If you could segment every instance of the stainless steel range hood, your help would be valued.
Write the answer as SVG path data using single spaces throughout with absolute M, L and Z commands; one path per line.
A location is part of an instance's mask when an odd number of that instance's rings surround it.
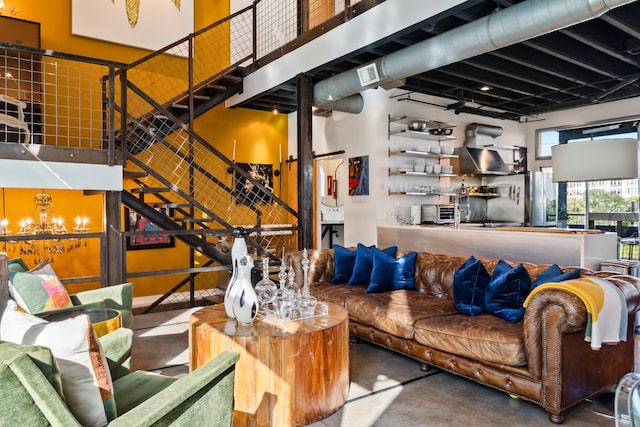
M 485 148 L 462 147 L 457 150 L 458 160 L 451 160 L 454 167 L 454 173 L 461 175 L 509 175 L 509 167 L 502 159 L 497 151 Z
M 502 135 L 503 131 L 502 127 L 475 123 L 467 125 L 465 132 L 465 137 L 464 146 L 456 150 L 459 159 L 452 159 L 452 164 L 454 167 L 454 173 L 461 175 L 508 175 L 510 172 L 509 168 L 500 155 L 498 151 L 484 147 L 479 141 L 478 135 L 484 136 L 488 136 L 494 139 Z

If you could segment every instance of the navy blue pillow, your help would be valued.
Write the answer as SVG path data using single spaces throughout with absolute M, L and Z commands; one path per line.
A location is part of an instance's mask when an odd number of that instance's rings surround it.
M 370 282 L 366 293 L 373 293 L 407 289 L 416 290 L 414 283 L 415 260 L 418 253 L 412 252 L 406 255 L 396 258 L 393 257 L 376 248 L 372 248 L 373 265 Z
M 489 274 L 483 264 L 472 256 L 454 273 L 453 289 L 454 293 L 454 303 L 458 311 L 463 314 L 470 316 L 474 316 L 484 311 L 485 307 L 485 291 L 490 279 Z
M 356 250 L 351 250 L 339 245 L 334 245 L 334 275 L 330 282 L 333 284 L 343 284 L 348 282 L 352 275 L 356 257 Z
M 370 285 L 371 274 L 373 266 L 372 248 L 376 246 L 367 247 L 359 243 L 358 242 L 356 252 L 356 257 L 352 275 L 348 282 L 349 285 Z M 397 246 L 392 246 L 381 251 L 395 258 L 397 251 Z
M 515 323 L 523 318 L 524 314 L 524 310 L 523 303 L 531 290 L 531 282 L 530 275 L 522 263 L 517 266 L 512 268 L 509 264 L 501 259 L 494 271 L 485 293 L 485 308 L 489 313 L 498 317 Z
M 553 281 L 552 279 L 562 274 L 562 270 L 557 264 L 553 264 L 546 269 L 542 272 L 541 272 L 533 283 L 533 288 L 541 284 Z
M 581 277 L 580 269 L 576 269 L 563 273 L 560 267 L 554 264 L 542 272 L 536 279 L 533 284 L 532 289 L 542 284 L 550 282 L 561 282 L 561 281 L 577 279 Z

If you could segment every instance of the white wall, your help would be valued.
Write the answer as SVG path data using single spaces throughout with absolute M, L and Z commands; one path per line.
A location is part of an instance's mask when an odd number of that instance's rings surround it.
M 526 127 L 516 122 L 499 120 L 464 114 L 456 115 L 452 112 L 435 106 L 405 101 L 400 102 L 390 97 L 404 92 L 399 90 L 386 91 L 382 89 L 363 91 L 365 103 L 363 111 L 358 115 L 339 112 L 334 112 L 330 118 L 313 118 L 313 148 L 317 155 L 344 149 L 345 167 L 350 157 L 369 155 L 370 172 L 370 196 L 348 196 L 345 201 L 344 210 L 345 219 L 344 242 L 345 246 L 353 246 L 358 243 L 368 244 L 377 244 L 377 225 L 391 221 L 390 216 L 398 203 L 406 210 L 413 203 L 417 204 L 432 202 L 420 197 L 388 196 L 389 184 L 392 178 L 388 176 L 388 168 L 398 160 L 388 158 L 388 148 L 413 147 L 430 143 L 425 141 L 395 136 L 388 138 L 388 116 L 408 115 L 434 120 L 456 123 L 453 135 L 457 136 L 457 140 L 443 143 L 454 146 L 462 146 L 464 139 L 464 131 L 467 124 L 476 122 L 504 127 L 504 132 L 499 141 L 505 145 L 526 145 Z M 289 146 L 290 154 L 296 157 L 297 135 L 296 130 L 297 118 L 295 113 L 289 116 Z M 449 104 L 453 101 L 413 94 L 411 98 L 441 105 Z M 440 185 L 459 186 L 460 180 L 442 178 Z M 439 185 L 437 178 L 425 178 L 426 185 Z M 347 183 L 345 179 L 340 184 L 339 191 L 348 192 Z

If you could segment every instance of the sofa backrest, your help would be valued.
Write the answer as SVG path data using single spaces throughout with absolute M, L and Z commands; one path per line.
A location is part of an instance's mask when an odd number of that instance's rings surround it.
M 434 254 L 427 252 L 418 252 L 416 259 L 414 276 L 416 288 L 421 291 L 440 298 L 445 298 L 453 300 L 453 284 L 454 274 L 467 259 L 466 257 L 461 257 L 438 254 Z M 539 265 L 526 262 L 522 262 L 527 270 L 533 283 L 541 272 L 547 269 L 550 265 Z M 500 260 L 498 259 L 480 259 L 490 275 L 494 272 L 493 271 Z M 588 275 L 596 273 L 589 269 L 581 268 L 581 275 Z M 576 267 L 561 267 L 563 272 L 575 269 Z M 411 251 L 398 251 L 399 256 L 403 255 Z M 511 265 L 515 266 L 520 263 L 507 261 Z
M 418 252 L 416 259 L 414 276 L 415 284 L 419 291 L 441 298 L 453 299 L 453 282 L 454 274 L 466 260 L 466 257 L 451 256 L 426 252 Z M 317 249 L 308 251 L 309 261 L 310 261 L 308 275 L 310 283 L 321 282 L 330 282 L 334 273 L 333 249 Z M 294 268 L 296 282 L 303 286 L 302 250 L 285 254 L 285 264 Z M 531 280 L 535 281 L 539 274 L 550 266 L 522 262 L 529 273 Z M 598 272 L 580 267 L 581 275 L 597 275 L 601 277 L 609 277 L 617 274 L 609 272 Z M 480 259 L 490 275 L 500 260 Z M 397 256 L 403 256 L 411 251 L 399 250 Z M 560 267 L 566 272 L 579 267 Z M 508 261 L 511 265 L 515 266 L 520 263 Z

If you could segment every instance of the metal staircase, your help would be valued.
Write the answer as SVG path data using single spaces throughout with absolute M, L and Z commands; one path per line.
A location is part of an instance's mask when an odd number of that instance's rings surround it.
M 202 31 L 191 35 L 130 65 L 125 75 L 121 75 L 122 102 L 115 101 L 115 112 L 120 115 L 121 129 L 115 131 L 115 141 L 124 157 L 125 175 L 132 184 L 121 194 L 122 203 L 159 227 L 162 233 L 170 235 L 189 246 L 192 250 L 207 257 L 215 264 L 227 267 L 230 263 L 229 242 L 236 226 L 249 229 L 247 244 L 256 255 L 279 261 L 278 254 L 294 246 L 297 239 L 297 213 L 250 171 L 244 170 L 216 149 L 216 141 L 206 141 L 193 130 L 194 121 L 203 114 L 242 90 L 242 78 L 251 69 L 244 66 L 253 56 L 242 55 L 233 63 L 219 59 L 220 69 L 211 74 L 211 53 L 229 48 L 211 45 L 211 40 L 226 39 L 213 34 L 228 27 L 228 22 L 224 19 Z M 175 287 L 160 299 L 165 299 L 194 281 L 181 280 L 182 286 Z M 130 231 L 124 234 L 129 238 L 146 232 Z M 174 53 L 181 48 L 185 56 L 179 60 Z M 188 293 L 194 298 L 193 287 Z

